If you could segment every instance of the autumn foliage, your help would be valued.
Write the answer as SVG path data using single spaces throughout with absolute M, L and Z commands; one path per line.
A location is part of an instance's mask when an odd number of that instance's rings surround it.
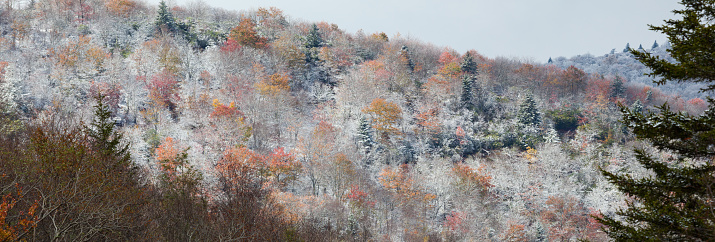
M 373 126 L 380 134 L 383 141 L 389 140 L 391 136 L 400 134 L 400 131 L 396 127 L 402 119 L 401 108 L 397 104 L 384 100 L 386 99 L 377 98 L 372 101 L 369 106 L 362 109 L 362 112 L 368 114 L 372 117 Z
M 264 38 L 258 35 L 255 29 L 256 25 L 254 21 L 247 18 L 243 18 L 239 23 L 239 25 L 233 28 L 229 33 L 228 39 L 236 42 L 236 43 L 258 49 L 262 49 L 267 47 L 267 40 Z

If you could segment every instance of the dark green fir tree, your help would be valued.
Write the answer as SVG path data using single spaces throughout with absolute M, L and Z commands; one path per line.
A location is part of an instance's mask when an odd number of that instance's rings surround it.
M 305 47 L 309 49 L 322 47 L 324 41 L 316 24 L 313 24 L 309 32 L 306 37 Z
M 527 94 L 524 100 L 520 105 L 519 112 L 518 110 L 517 116 L 519 123 L 527 125 L 537 125 L 541 123 L 541 117 L 532 94 Z
M 173 33 L 177 31 L 177 25 L 175 20 L 164 0 L 159 3 L 159 7 L 157 13 L 157 17 L 155 21 L 155 27 L 157 31 L 163 31 L 165 30 Z
M 465 73 L 470 75 L 474 75 L 478 74 L 477 65 L 469 51 L 463 56 L 463 58 L 460 64 L 461 70 Z
M 473 76 L 469 75 L 463 75 L 462 80 L 463 83 L 462 88 L 462 92 L 460 100 L 461 102 L 462 107 L 467 109 L 469 110 L 473 110 L 474 108 L 474 98 L 473 85 L 474 83 Z
M 658 41 L 654 41 L 653 45 L 652 45 L 651 49 L 655 49 L 659 47 L 658 43 L 656 42 Z
M 370 122 L 364 117 L 362 117 L 359 124 L 358 129 L 358 141 L 367 152 L 371 149 L 375 142 L 373 139 L 371 127 Z
M 115 123 L 112 118 L 112 114 L 108 107 L 104 101 L 105 96 L 100 93 L 100 94 L 95 97 L 96 104 L 94 107 L 94 118 L 89 126 L 84 127 L 86 134 L 92 139 L 95 150 L 107 161 L 108 165 L 114 166 L 115 168 L 128 171 L 132 170 L 132 165 L 129 150 L 129 144 L 122 144 L 123 135 L 115 130 Z
M 650 141 L 655 148 L 673 153 L 674 157 L 664 160 L 656 158 L 642 149 L 635 149 L 637 161 L 653 174 L 641 178 L 637 178 L 628 173 L 617 173 L 601 170 L 605 177 L 622 192 L 633 199 L 627 201 L 627 206 L 612 215 L 602 214 L 602 218 L 596 218 L 604 225 L 604 230 L 609 236 L 617 241 L 712 241 L 715 236 L 715 197 L 712 189 L 715 184 L 715 167 L 713 163 L 715 156 L 715 106 L 710 98 L 710 109 L 700 116 L 695 117 L 687 114 L 672 112 L 667 105 L 662 105 L 657 112 L 643 114 L 622 106 L 623 123 L 633 130 L 636 137 Z M 632 51 L 633 55 L 642 63 L 652 69 L 651 76 L 663 77 L 657 82 L 678 81 L 704 82 L 710 85 L 705 90 L 714 90 L 715 72 L 715 29 L 710 20 L 715 19 L 715 0 L 683 0 L 684 9 L 672 11 L 683 19 L 667 20 L 663 26 L 650 26 L 651 30 L 661 32 L 667 35 L 672 46 L 668 51 L 676 61 L 669 62 L 646 52 Z
M 624 81 L 621 77 L 617 76 L 610 85 L 610 91 L 609 96 L 614 99 L 617 98 L 622 98 L 625 93 L 626 89 L 624 85 Z

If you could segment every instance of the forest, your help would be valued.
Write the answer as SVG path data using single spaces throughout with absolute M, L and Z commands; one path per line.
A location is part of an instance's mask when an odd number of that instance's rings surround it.
M 645 178 L 654 173 L 640 163 L 637 149 L 660 160 L 678 159 L 678 153 L 638 137 L 623 119 L 625 110 L 635 115 L 656 112 L 666 103 L 677 114 L 702 115 L 709 108 L 703 83 L 671 83 L 657 87 L 632 51 L 648 52 L 672 61 L 669 42 L 646 49 L 613 52 L 599 57 L 584 55 L 541 63 L 501 57 L 487 57 L 472 49 L 464 53 L 402 36 L 382 33 L 348 33 L 332 23 L 295 20 L 277 7 L 232 11 L 197 2 L 172 6 L 162 2 L 155 6 L 139 0 L 1 0 L 0 15 L 0 241 L 535 241 L 610 240 L 602 221 L 634 203 L 634 198 L 619 190 L 602 172 Z

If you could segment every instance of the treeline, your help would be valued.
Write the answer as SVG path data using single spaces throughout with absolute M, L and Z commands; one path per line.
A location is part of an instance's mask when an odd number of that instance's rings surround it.
M 9 239 L 48 240 L 145 240 L 160 241 L 285 240 L 535 240 L 606 239 L 592 214 L 614 215 L 624 198 L 598 171 L 599 167 L 611 171 L 630 169 L 643 173 L 629 147 L 648 145 L 638 141 L 620 121 L 619 102 L 638 114 L 668 101 L 676 110 L 697 114 L 707 109 L 705 100 L 676 98 L 651 86 L 636 84 L 620 73 L 596 73 L 574 66 L 545 65 L 498 57 L 491 59 L 473 50 L 463 53 L 400 36 L 381 33 L 347 33 L 334 24 L 294 21 L 274 7 L 236 12 L 207 6 L 199 2 L 180 6 L 151 6 L 134 0 L 39 1 L 23 4 L 13 2 L 0 6 L 0 110 L 2 149 L 3 233 Z M 664 156 L 669 152 L 650 150 Z

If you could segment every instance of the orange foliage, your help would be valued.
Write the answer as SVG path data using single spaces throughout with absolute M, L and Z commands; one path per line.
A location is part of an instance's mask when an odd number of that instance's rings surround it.
M 122 17 L 128 17 L 129 14 L 136 8 L 137 4 L 135 1 L 131 0 L 107 0 L 105 3 L 105 7 L 106 7 L 108 11 L 114 15 Z
M 436 196 L 432 194 L 424 192 L 418 190 L 414 182 L 409 173 L 410 167 L 406 164 L 401 164 L 397 170 L 389 167 L 383 169 L 378 178 L 379 182 L 387 189 L 396 193 L 402 204 L 403 205 L 411 204 L 415 202 L 420 203 L 426 203 L 436 199 Z
M 171 137 L 167 137 L 163 143 L 159 147 L 155 149 L 155 159 L 159 162 L 161 170 L 171 175 L 176 174 L 178 165 L 177 162 L 179 156 L 184 150 L 177 148 L 177 143 Z
M 589 100 L 594 101 L 603 99 L 609 97 L 610 87 L 612 80 L 603 79 L 599 78 L 594 78 L 589 80 L 587 84 L 586 91 L 586 96 Z
M 421 128 L 421 132 L 426 132 L 426 133 L 435 135 L 441 133 L 441 128 L 440 121 L 438 117 L 439 112 L 439 108 L 435 107 L 422 112 L 419 112 L 416 116 L 417 121 L 417 125 Z M 414 131 L 418 132 L 419 130 Z
M 455 78 L 460 75 L 462 71 L 460 66 L 458 57 L 454 56 L 450 52 L 446 51 L 440 55 L 438 62 L 443 66 L 438 70 L 438 74 L 446 78 Z
M 228 106 L 224 104 L 219 102 L 218 99 L 214 99 L 212 105 L 214 107 L 214 111 L 210 114 L 210 117 L 216 117 L 214 118 L 224 117 L 228 117 L 241 116 L 242 119 L 243 113 L 235 107 L 235 103 L 231 102 Z
M 602 232 L 599 231 L 600 227 L 589 215 L 579 202 L 574 197 L 563 198 L 550 196 L 546 203 L 547 209 L 541 213 L 541 219 L 543 223 L 549 226 L 548 230 L 548 234 L 551 240 L 565 241 L 576 238 L 586 238 L 587 236 L 594 239 L 598 236 L 603 236 Z
M 284 94 L 290 90 L 290 75 L 283 73 L 275 73 L 255 84 L 256 89 L 258 89 L 261 94 L 266 96 L 275 97 Z
M 287 182 L 295 180 L 302 168 L 302 164 L 296 159 L 294 155 L 284 152 L 284 148 L 281 147 L 274 149 L 272 153 L 270 153 L 265 162 L 266 163 L 265 176 L 274 178 L 276 183 L 280 186 L 284 186 Z
M 233 28 L 229 33 L 228 39 L 233 40 L 242 45 L 249 46 L 258 49 L 262 49 L 267 47 L 267 41 L 265 38 L 258 36 L 255 30 L 256 26 L 255 22 L 253 20 L 246 18 L 240 19 L 239 25 Z
M 9 220 L 8 222 L 8 214 L 14 207 L 17 203 L 19 199 L 23 197 L 23 194 L 19 186 L 16 183 L 16 194 L 9 193 L 2 197 L 2 203 L 0 203 L 0 241 L 14 241 L 18 240 L 20 236 L 26 233 L 35 226 L 38 221 L 37 215 L 35 214 L 38 207 L 37 201 L 29 207 L 27 211 L 21 211 L 13 225 Z
M 484 164 L 476 169 L 470 167 L 464 164 L 458 163 L 452 169 L 458 179 L 456 185 L 461 189 L 468 192 L 472 191 L 476 191 L 482 194 L 486 194 L 489 188 L 495 186 L 491 184 L 492 177 L 487 174 Z
M 373 207 L 375 204 L 375 202 L 369 200 L 369 195 L 365 192 L 359 189 L 360 188 L 356 185 L 352 185 L 349 192 L 346 196 L 346 197 L 350 202 L 351 205 L 356 207 L 361 208 Z
M 373 100 L 369 106 L 362 109 L 362 112 L 368 114 L 372 116 L 372 120 L 373 126 L 377 131 L 381 133 L 381 138 L 386 141 L 389 140 L 390 135 L 396 134 L 400 134 L 399 130 L 394 126 L 397 126 L 402 119 L 401 114 L 402 110 L 397 104 L 378 98 Z
M 520 242 L 524 242 L 529 241 L 529 240 L 526 234 L 525 227 L 524 225 L 519 224 L 515 224 L 511 222 L 509 222 L 509 228 L 501 234 L 500 239 L 501 241 Z
M 109 54 L 101 47 L 91 43 L 91 37 L 80 36 L 75 40 L 69 41 L 68 43 L 58 49 L 51 49 L 50 53 L 55 61 L 55 64 L 63 68 L 70 69 L 76 69 L 83 63 L 89 63 L 93 69 L 97 71 L 101 70 L 105 60 L 109 58 Z

